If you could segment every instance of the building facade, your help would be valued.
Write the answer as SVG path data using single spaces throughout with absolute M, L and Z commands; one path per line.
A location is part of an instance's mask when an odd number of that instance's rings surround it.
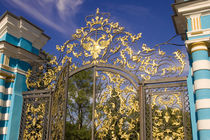
M 180 34 L 182 38 L 185 42 L 189 55 L 189 59 L 190 69 L 188 77 L 188 91 L 190 98 L 191 117 L 193 136 L 194 140 L 200 139 L 201 140 L 206 140 L 210 139 L 210 59 L 209 55 L 210 49 L 210 0 L 177 0 L 173 6 L 174 11 L 175 15 L 172 17 L 173 19 L 177 34 Z
M 22 17 L 18 17 L 8 12 L 5 12 L 0 19 L 0 140 L 4 139 L 13 140 L 18 139 L 20 123 L 22 106 L 22 92 L 27 90 L 26 83 L 25 84 L 26 78 L 26 72 L 33 67 L 34 64 L 40 63 L 43 61 L 39 55 L 41 49 L 46 43 L 49 39 L 49 37 L 43 33 L 43 30 L 29 22 L 29 21 Z

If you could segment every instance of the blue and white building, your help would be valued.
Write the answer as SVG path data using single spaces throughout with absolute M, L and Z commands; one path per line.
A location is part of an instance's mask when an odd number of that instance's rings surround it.
M 5 139 L 10 140 L 14 140 L 18 138 L 19 132 L 20 123 L 22 106 L 22 92 L 28 90 L 25 83 L 26 79 L 26 73 L 28 69 L 30 69 L 35 65 L 43 61 L 39 55 L 40 50 L 46 43 L 50 39 L 47 35 L 43 33 L 43 30 L 38 27 L 34 25 L 23 17 L 18 17 L 8 12 L 7 12 L 1 16 L 0 21 L 0 140 Z
M 210 55 L 209 57 L 210 51 L 210 0 L 176 0 L 173 5 L 174 13 L 173 19 L 177 34 L 180 34 L 186 45 L 189 54 L 190 70 L 188 78 L 188 90 L 190 98 L 191 119 L 192 123 L 193 139 L 195 140 L 199 139 L 200 140 L 210 140 Z

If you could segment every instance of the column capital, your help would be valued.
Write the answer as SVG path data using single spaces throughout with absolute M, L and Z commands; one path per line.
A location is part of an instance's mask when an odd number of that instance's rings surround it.
M 0 75 L 0 79 L 1 79 L 5 80 L 6 78 L 6 76 L 4 76 Z
M 203 50 L 208 51 L 208 42 L 202 41 L 198 41 L 200 42 L 195 42 L 188 44 L 188 48 L 189 52 L 194 53 L 192 52 Z

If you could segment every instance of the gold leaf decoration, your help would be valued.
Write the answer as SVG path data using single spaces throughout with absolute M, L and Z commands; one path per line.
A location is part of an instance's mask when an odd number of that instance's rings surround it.
M 98 94 L 98 100 L 96 101 L 95 116 L 96 137 L 100 139 L 107 139 L 111 137 L 113 139 L 127 139 L 138 138 L 139 134 L 139 115 L 140 107 L 139 109 L 138 98 L 137 93 L 135 89 L 132 85 L 127 83 L 128 81 L 124 78 L 118 74 L 116 74 L 108 72 L 98 71 L 97 73 L 97 77 L 102 79 L 103 81 L 103 85 L 107 87 L 102 91 L 102 92 Z M 128 119 L 132 114 L 133 118 L 132 119 Z M 116 131 L 116 129 L 118 130 L 120 131 Z
M 30 71 L 28 71 L 26 82 L 28 88 L 33 87 L 48 86 L 48 88 L 54 88 L 54 84 L 56 80 L 58 74 L 62 68 L 67 62 L 70 63 L 69 70 L 73 71 L 78 68 L 86 65 L 109 64 L 121 68 L 125 69 L 133 73 L 137 76 L 139 80 L 149 80 L 153 78 L 164 77 L 178 75 L 182 74 L 186 64 L 185 59 L 184 61 L 185 55 L 179 50 L 173 52 L 173 56 L 167 56 L 165 50 L 157 49 L 150 47 L 144 43 L 140 44 L 138 43 L 142 36 L 142 33 L 134 34 L 127 31 L 117 22 L 110 22 L 110 13 L 101 13 L 98 8 L 95 14 L 85 17 L 86 26 L 76 29 L 75 33 L 72 35 L 72 39 L 67 41 L 62 45 L 56 45 L 56 48 L 60 55 L 59 57 L 53 57 L 49 63 L 52 66 L 49 71 L 46 66 L 41 66 L 39 70 L 43 73 L 41 76 L 32 76 L 34 74 Z M 31 80 L 32 77 L 37 80 Z
M 172 139 L 184 139 L 183 119 L 182 109 L 181 96 L 182 96 L 180 92 L 176 93 L 168 94 L 153 94 L 151 98 L 152 120 L 152 135 L 153 139 L 167 139 L 165 138 Z M 163 92 L 167 92 L 167 91 L 166 87 L 164 90 L 166 90 Z
M 44 122 L 45 108 L 46 103 L 37 104 L 39 105 L 35 106 L 32 104 L 28 103 L 27 105 L 26 103 L 26 109 L 25 113 L 26 115 L 25 124 L 25 128 L 23 134 L 23 139 L 40 140 L 42 139 L 44 126 Z

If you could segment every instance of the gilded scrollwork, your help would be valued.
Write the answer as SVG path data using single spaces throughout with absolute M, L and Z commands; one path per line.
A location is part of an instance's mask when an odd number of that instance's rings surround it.
M 30 92 L 23 94 L 23 105 L 21 119 L 20 131 L 19 138 L 17 139 L 32 140 L 43 140 L 48 139 L 48 133 L 49 129 L 48 128 L 49 114 L 50 96 L 50 92 L 48 91 L 40 92 Z
M 140 110 L 138 101 L 138 97 L 136 89 L 124 78 L 118 74 L 116 74 L 108 72 L 99 71 L 97 75 L 98 81 L 102 80 L 103 81 L 101 87 L 104 90 L 100 90 L 100 92 L 97 92 L 96 97 L 95 119 L 95 123 L 96 133 L 95 131 L 96 138 L 103 139 L 123 139 L 127 140 L 132 139 L 138 139 L 140 134 L 139 119 L 139 112 Z
M 26 108 L 25 115 L 26 113 L 25 124 L 25 128 L 23 134 L 23 139 L 28 140 L 41 140 L 43 139 L 44 123 L 45 109 L 46 103 L 41 103 L 36 105 L 36 106 L 32 104 L 28 103 L 27 105 L 26 103 Z
M 51 134 L 50 138 L 53 139 L 62 139 L 64 138 L 64 134 L 63 131 L 65 126 L 64 121 L 66 119 L 65 117 L 65 113 L 66 99 L 67 101 L 65 94 L 66 96 L 65 89 L 65 79 L 67 72 L 67 67 L 65 67 L 62 72 L 63 73 L 60 73 L 59 77 L 56 84 L 56 88 L 54 92 L 52 94 L 51 98 L 52 98 L 51 115 L 51 123 L 50 121 L 51 130 L 50 134 Z
M 67 61 L 70 63 L 69 70 L 72 71 L 78 68 L 86 65 L 95 64 L 109 64 L 117 66 L 128 70 L 135 74 L 140 80 L 147 80 L 151 79 L 155 77 L 162 77 L 170 75 L 180 75 L 183 71 L 185 67 L 185 55 L 179 50 L 175 51 L 172 56 L 167 56 L 165 51 L 164 51 L 159 48 L 152 48 L 144 44 L 140 45 L 138 42 L 142 36 L 142 32 L 135 35 L 126 31 L 118 22 L 110 22 L 110 13 L 101 13 L 98 8 L 95 15 L 90 15 L 85 18 L 86 26 L 78 29 L 76 31 L 72 36 L 72 39 L 67 41 L 62 45 L 57 45 L 56 48 L 59 53 L 61 57 L 57 58 L 56 56 L 50 61 L 51 67 L 49 70 L 42 66 L 41 65 L 40 70 L 44 73 L 40 77 L 35 76 L 35 80 L 31 80 L 32 73 L 29 69 L 26 81 L 28 88 L 33 87 L 40 87 L 41 85 L 48 86 L 50 89 L 55 87 L 54 83 L 58 74 Z
M 151 93 L 150 97 L 151 103 L 150 105 L 151 111 L 150 110 L 152 121 L 150 122 L 151 124 L 152 138 L 158 140 L 165 139 L 163 140 L 177 139 L 182 140 L 185 138 L 184 127 L 183 120 L 184 122 L 184 116 L 183 111 L 182 92 L 175 92 L 172 90 L 165 88 L 166 89 L 162 89 L 155 92 Z

